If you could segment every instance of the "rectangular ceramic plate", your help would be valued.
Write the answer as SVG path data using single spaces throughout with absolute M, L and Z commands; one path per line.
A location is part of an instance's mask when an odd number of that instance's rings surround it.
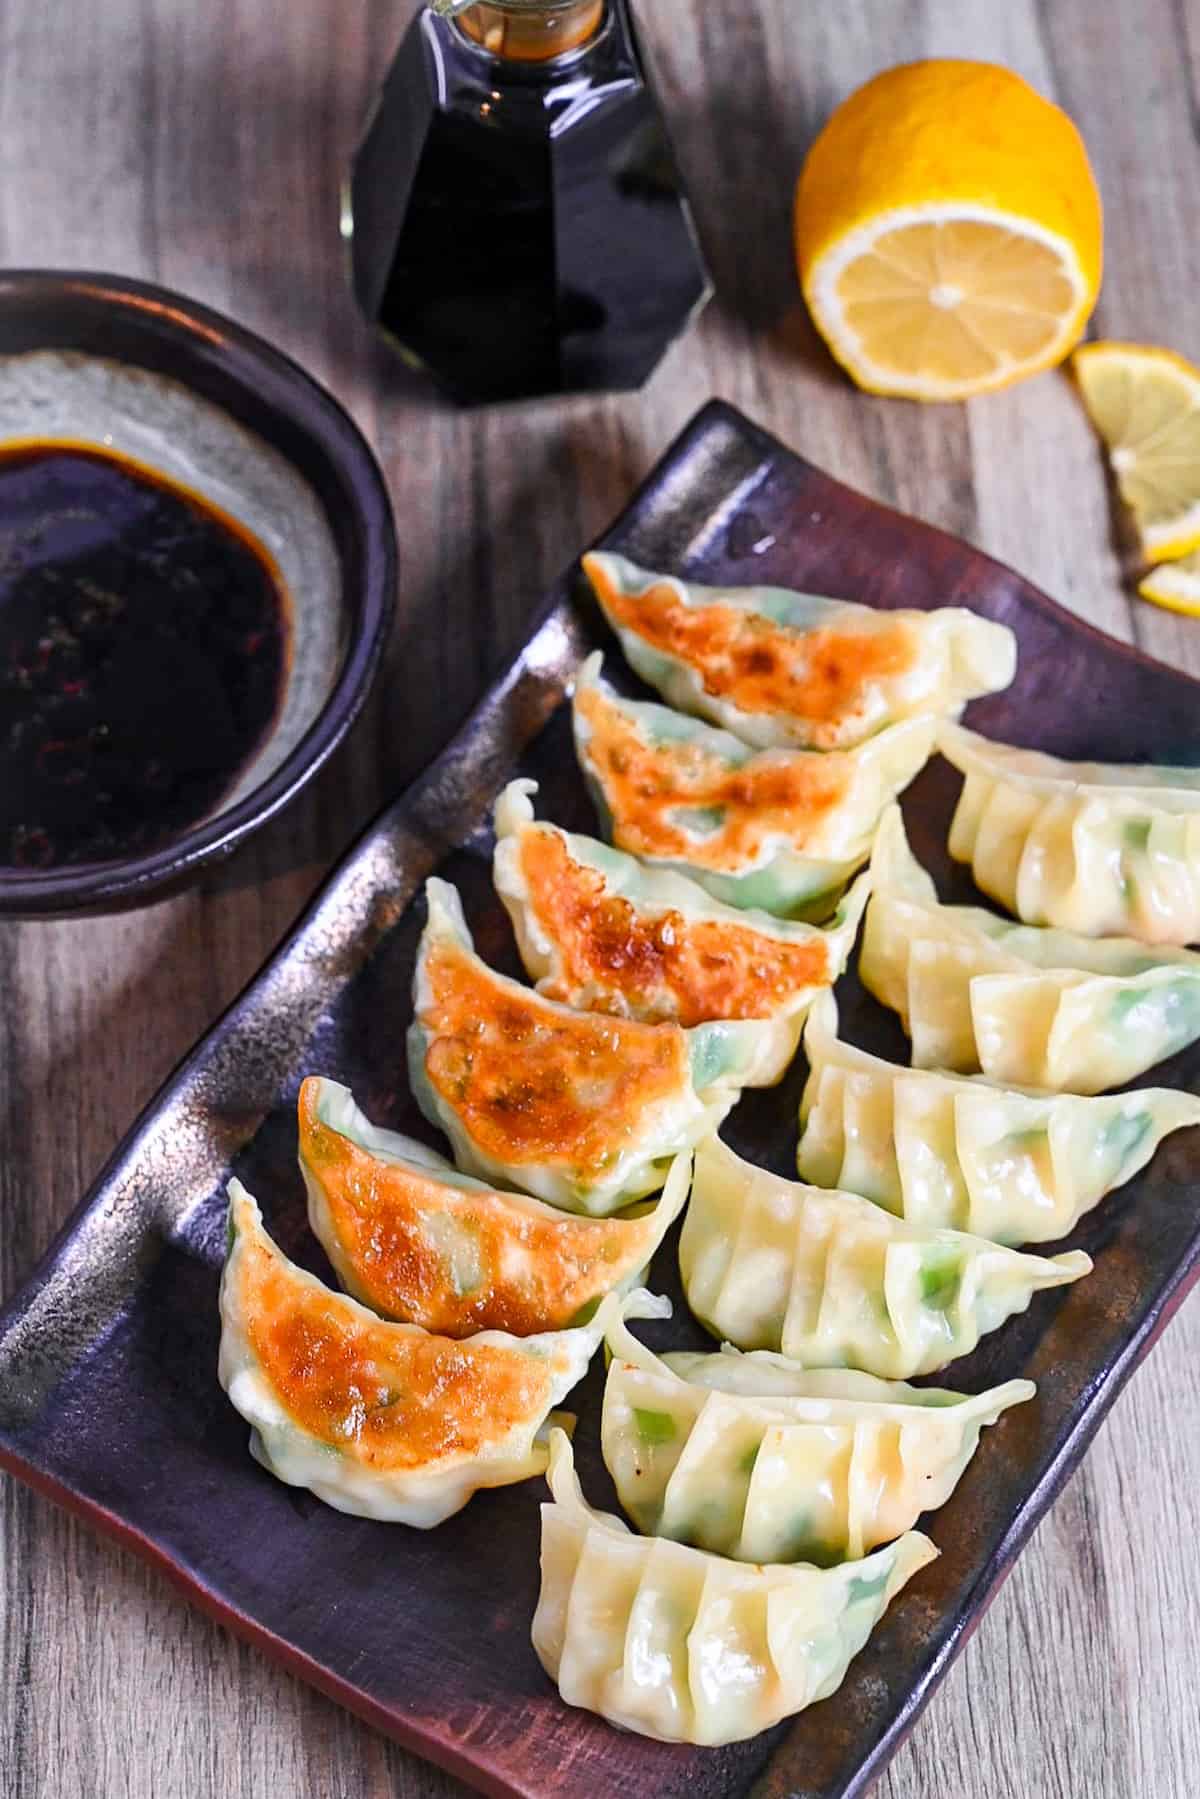
M 460 884 L 484 955 L 515 970 L 508 923 L 489 889 L 489 813 L 497 790 L 518 771 L 540 780 L 539 811 L 570 827 L 593 828 L 571 753 L 564 688 L 583 653 L 609 639 L 570 571 L 551 598 L 521 657 L 427 774 L 367 832 L 291 937 L 168 1083 L 124 1143 L 40 1269 L 0 1317 L 0 1463 L 147 1556 L 212 1613 L 368 1720 L 487 1792 L 537 1799 L 705 1799 L 744 1792 L 830 1799 L 861 1793 L 915 1717 L 1123 1384 L 1200 1267 L 1200 1137 L 1174 1135 L 1142 1176 L 1103 1204 L 1073 1238 L 1097 1259 L 1091 1279 L 1038 1299 L 947 1377 L 964 1391 L 1022 1374 L 1039 1382 L 1039 1397 L 990 1430 L 955 1496 L 929 1524 L 943 1555 L 901 1595 L 834 1697 L 780 1730 L 719 1752 L 670 1747 L 622 1734 L 559 1701 L 528 1643 L 538 1579 L 540 1481 L 484 1495 L 429 1534 L 349 1518 L 273 1480 L 249 1458 L 246 1428 L 217 1387 L 217 1287 L 224 1240 L 223 1183 L 234 1169 L 257 1195 L 284 1248 L 317 1270 L 295 1158 L 294 1100 L 301 1075 L 319 1071 L 350 1084 L 372 1119 L 429 1137 L 406 1093 L 403 1044 L 423 879 L 435 870 Z M 723 405 L 710 405 L 686 431 L 603 541 L 640 562 L 711 582 L 774 583 L 893 606 L 969 605 L 1015 629 L 1022 654 L 1015 686 L 975 708 L 972 722 L 988 732 L 1071 756 L 1200 762 L 1198 684 L 1104 637 L 971 548 L 837 485 Z M 725 1129 L 737 1149 L 785 1174 L 793 1170 L 802 1062 L 779 1089 L 744 1100 Z M 904 803 L 915 847 L 948 892 L 964 890 L 943 849 L 957 778 L 940 762 L 923 773 Z M 613 1504 L 597 1447 L 600 1357 L 573 1399 L 582 1482 L 593 1503 Z M 897 1025 L 847 977 L 838 991 L 848 1037 L 905 1061 Z M 682 1304 L 671 1234 L 650 1283 L 676 1299 L 676 1320 L 650 1332 L 656 1346 L 705 1343 Z M 1165 1083 L 1193 1087 L 1200 1060 L 1195 1051 L 1156 1072 Z

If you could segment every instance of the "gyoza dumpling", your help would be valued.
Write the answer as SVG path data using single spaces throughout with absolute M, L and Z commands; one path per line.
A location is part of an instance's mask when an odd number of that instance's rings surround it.
M 937 721 L 921 717 L 888 727 L 855 750 L 827 753 L 792 750 L 753 751 L 733 735 L 661 705 L 623 699 L 600 677 L 601 658 L 598 652 L 586 661 L 576 679 L 573 714 L 577 755 L 608 836 L 621 849 L 690 876 L 724 903 L 790 916 L 825 913 L 867 854 L 882 810 L 919 772 L 930 754 Z
M 378 1312 L 456 1338 L 487 1330 L 504 1330 L 519 1336 L 567 1328 L 608 1292 L 629 1286 L 649 1261 L 686 1201 L 690 1183 L 690 1158 L 678 1157 L 657 1204 L 632 1215 L 603 1219 L 573 1217 L 524 1194 L 498 1191 L 458 1171 L 441 1157 L 409 1137 L 371 1126 L 345 1086 L 312 1076 L 301 1087 L 298 1104 L 300 1164 L 307 1184 L 309 1221 L 346 1290 Z
M 491 1331 L 463 1341 L 433 1335 L 413 1325 L 384 1322 L 356 1301 L 331 1289 L 286 1258 L 266 1232 L 255 1200 L 236 1179 L 229 1184 L 229 1248 L 221 1282 L 219 1379 L 235 1408 L 252 1427 L 251 1449 L 257 1460 L 288 1485 L 305 1487 L 336 1510 L 428 1529 L 460 1509 L 478 1489 L 515 1483 L 545 1469 L 544 1427 L 551 1411 L 579 1381 L 621 1300 L 615 1293 L 603 1300 L 591 1322 L 576 1329 L 522 1338 Z
M 1200 940 L 1200 769 L 1068 762 L 1030 750 L 1006 747 L 951 725 L 939 738 L 939 749 L 965 776 L 948 844 L 952 857 L 971 866 L 977 886 L 1028 924 L 1055 926 L 1087 936 L 1125 935 L 1143 942 L 1181 945 Z
M 1091 1094 L 1125 1083 L 1200 1037 L 1200 954 L 1166 947 L 1151 951 L 1129 939 L 1091 940 L 1067 932 L 1013 924 L 982 908 L 939 904 L 933 882 L 911 855 L 898 807 L 882 819 L 872 857 L 872 896 L 867 908 L 859 961 L 860 979 L 875 997 L 898 1013 L 912 1042 L 913 1065 L 962 1072 L 980 1071 L 1003 1084 Z
M 730 1110 L 742 1086 L 756 1083 L 762 1026 L 752 1021 L 707 1024 L 692 1031 L 573 1011 L 492 970 L 475 954 L 457 891 L 438 879 L 427 881 L 428 918 L 418 952 L 414 982 L 414 1020 L 408 1035 L 409 1083 L 425 1117 L 447 1132 L 458 1168 L 487 1180 L 513 1185 L 571 1211 L 606 1215 L 662 1186 L 674 1156 L 690 1148 Z
M 645 571 L 618 555 L 592 553 L 582 559 L 593 590 L 633 669 L 674 707 L 711 720 L 757 747 L 850 748 L 887 725 L 922 713 L 956 717 L 968 699 L 1009 686 L 1016 668 L 1016 640 L 1010 629 L 962 609 L 890 611 L 771 587 L 713 588 Z
M 860 876 L 827 929 L 724 906 L 687 877 L 647 866 L 621 851 L 535 819 L 530 798 L 537 783 L 521 780 L 507 785 L 496 806 L 495 886 L 510 915 L 526 969 L 546 997 L 578 1007 L 656 1022 L 672 1021 L 686 1028 L 718 1019 L 759 1019 L 772 1048 L 760 1059 L 760 1078 L 769 1083 L 780 1078 L 795 1054 L 803 1019 L 813 998 L 840 976 L 856 935 L 868 892 L 867 878 Z
M 922 1227 L 956 1227 L 1005 1244 L 1052 1241 L 1069 1233 L 1084 1213 L 1143 1168 L 1168 1132 L 1200 1122 L 1200 1097 L 1159 1087 L 1110 1097 L 1087 1097 L 1004 1088 L 986 1079 L 899 1067 L 842 1042 L 837 1035 L 837 1006 L 831 995 L 822 994 L 812 1008 L 804 1037 L 810 1073 L 801 1105 L 798 1171 L 805 1182 L 855 1192 Z
M 823 1566 L 862 1555 L 909 1530 L 921 1513 L 944 1504 L 977 1448 L 981 1429 L 1037 1391 L 1029 1381 L 1012 1381 L 975 1397 L 879 1379 L 859 1371 L 806 1368 L 770 1352 L 671 1353 L 658 1358 L 614 1318 L 606 1337 L 611 1353 L 602 1418 L 602 1452 L 622 1506 L 639 1530 L 750 1563 L 807 1561 Z
M 891 1380 L 934 1372 L 974 1349 L 981 1337 L 1027 1307 L 1034 1292 L 1078 1280 L 1093 1264 L 1082 1251 L 1046 1258 L 1016 1251 L 961 1232 L 907 1224 L 861 1196 L 789 1182 L 743 1161 L 714 1136 L 696 1154 L 691 1200 L 679 1244 L 680 1269 L 690 1309 L 710 1333 L 743 1349 L 771 1349 L 812 1367 L 853 1367 Z
M 569 1441 L 562 1431 L 552 1430 L 548 1479 L 554 1502 L 542 1506 L 541 1590 L 532 1628 L 533 1648 L 566 1703 L 597 1713 L 614 1725 L 662 1740 L 712 1746 L 748 1738 L 834 1692 L 894 1595 L 939 1552 L 927 1538 L 914 1531 L 868 1558 L 824 1570 L 804 1565 L 753 1567 L 663 1539 L 633 1536 L 620 1518 L 589 1508 L 579 1488 Z

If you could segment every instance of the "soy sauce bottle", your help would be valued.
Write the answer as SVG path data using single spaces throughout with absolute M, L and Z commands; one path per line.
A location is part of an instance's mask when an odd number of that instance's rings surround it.
M 401 45 L 350 173 L 343 229 L 351 239 L 353 280 L 360 307 L 408 361 L 424 369 L 457 402 L 468 404 L 639 386 L 708 297 L 710 284 L 659 109 L 649 81 L 626 0 L 436 0 L 419 14 Z

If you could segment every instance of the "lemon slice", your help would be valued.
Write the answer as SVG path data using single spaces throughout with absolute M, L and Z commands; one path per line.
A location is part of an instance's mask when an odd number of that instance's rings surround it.
M 1140 595 L 1150 601 L 1169 610 L 1200 617 L 1200 550 L 1196 550 L 1178 560 L 1164 563 L 1158 566 L 1140 582 L 1138 589 Z
M 1099 342 L 1082 347 L 1072 361 L 1089 415 L 1105 443 L 1121 495 L 1133 512 L 1144 551 L 1152 562 L 1180 556 L 1200 545 L 1200 369 L 1170 351 L 1131 343 Z
M 990 390 L 1060 361 L 1077 341 L 1093 297 L 1086 278 L 1069 245 L 1010 216 L 932 207 L 902 223 L 893 216 L 843 241 L 837 254 L 827 257 L 812 282 L 810 303 L 819 324 L 861 387 L 927 399 L 956 399 Z
M 1100 201 L 1084 146 L 1072 120 L 1009 70 L 983 63 L 938 59 L 887 70 L 840 105 L 812 146 L 797 187 L 795 221 L 797 263 L 809 309 L 834 354 L 859 385 L 872 391 L 930 400 L 957 399 L 991 390 L 1061 361 L 1081 336 L 1099 289 L 1102 231 Z

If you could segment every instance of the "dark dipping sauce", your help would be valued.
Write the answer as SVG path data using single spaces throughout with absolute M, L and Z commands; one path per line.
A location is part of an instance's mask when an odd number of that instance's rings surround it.
M 235 521 L 153 471 L 91 444 L 19 442 L 0 447 L 0 864 L 30 869 L 104 861 L 154 850 L 210 814 L 232 787 L 275 720 L 284 685 L 290 648 L 290 609 L 272 558 Z

